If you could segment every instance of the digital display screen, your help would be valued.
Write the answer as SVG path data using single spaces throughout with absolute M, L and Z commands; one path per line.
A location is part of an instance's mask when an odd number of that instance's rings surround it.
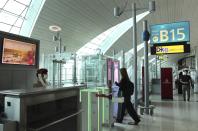
M 180 45 L 164 45 L 166 46 L 156 45 L 151 47 L 151 54 L 154 55 L 169 54 L 173 54 L 186 53 L 190 53 L 190 44 L 184 44 Z
M 119 61 L 114 61 L 114 82 L 119 82 Z
M 177 53 L 184 53 L 184 45 L 173 45 L 171 46 L 157 46 L 156 49 L 156 54 L 165 54 L 163 53 L 167 54 L 169 54 L 172 53 L 170 54 Z
M 3 44 L 2 59 L 2 63 L 6 64 L 10 64 L 27 65 L 35 65 L 36 63 L 36 44 L 14 40 L 9 39 L 5 38 L 4 37 Z

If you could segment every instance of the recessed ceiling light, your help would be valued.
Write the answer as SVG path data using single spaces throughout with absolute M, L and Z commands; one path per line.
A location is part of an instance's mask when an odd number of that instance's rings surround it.
M 56 25 L 51 25 L 50 27 L 49 25 L 49 30 L 54 32 L 58 32 L 61 31 L 61 27 L 60 27 Z

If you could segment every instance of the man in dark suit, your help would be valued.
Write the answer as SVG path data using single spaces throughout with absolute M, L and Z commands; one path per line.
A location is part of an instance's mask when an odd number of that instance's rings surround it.
M 180 81 L 182 84 L 182 88 L 184 101 L 186 101 L 186 92 L 187 94 L 187 100 L 190 101 L 190 88 L 192 84 L 192 80 L 190 76 L 189 74 L 188 76 L 188 70 L 185 70 L 184 72 L 184 76 L 183 74 L 181 78 L 180 77 Z

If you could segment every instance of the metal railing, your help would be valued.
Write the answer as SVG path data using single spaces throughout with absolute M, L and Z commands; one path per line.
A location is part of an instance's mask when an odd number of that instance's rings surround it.
M 79 111 L 73 114 L 68 116 L 55 121 L 47 124 L 35 129 L 31 128 L 29 128 L 29 131 L 40 131 L 44 129 L 54 125 L 61 122 L 66 120 L 77 115 L 78 115 L 84 111 L 82 110 Z

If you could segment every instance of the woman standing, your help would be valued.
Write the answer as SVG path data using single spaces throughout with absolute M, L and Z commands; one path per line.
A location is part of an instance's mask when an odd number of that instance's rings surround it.
M 129 114 L 135 122 L 134 124 L 137 125 L 140 121 L 139 117 L 138 117 L 137 113 L 134 108 L 131 102 L 131 95 L 133 95 L 134 87 L 133 83 L 130 80 L 128 76 L 126 68 L 122 68 L 120 69 L 121 75 L 122 77 L 120 82 L 118 84 L 116 81 L 116 86 L 117 84 L 120 88 L 119 87 L 119 92 L 121 91 L 123 95 L 124 99 L 124 101 L 122 104 L 121 114 L 120 117 L 118 114 L 117 118 L 117 122 L 122 123 L 124 116 L 126 108 Z

